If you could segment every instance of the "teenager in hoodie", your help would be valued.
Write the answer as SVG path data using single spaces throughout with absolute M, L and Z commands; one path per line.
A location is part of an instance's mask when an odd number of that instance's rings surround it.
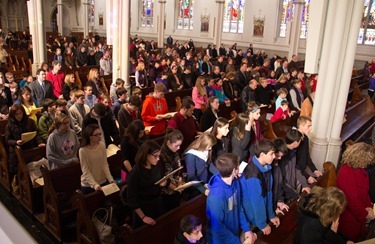
M 69 164 L 76 163 L 80 162 L 79 161 L 77 156 L 77 152 L 79 147 L 79 142 L 76 133 L 70 127 L 70 121 L 68 116 L 63 113 L 56 116 L 53 124 L 50 130 L 51 134 L 49 136 L 47 141 L 46 156 L 49 162 L 50 169 L 60 168 Z
M 276 216 L 273 208 L 272 193 L 273 182 L 272 169 L 271 165 L 275 157 L 275 147 L 272 141 L 264 139 L 257 143 L 255 150 L 255 154 L 245 169 L 240 179 L 242 192 L 242 201 L 246 216 L 248 220 L 262 230 L 263 234 L 268 235 L 271 233 L 271 229 L 267 222 L 271 221 L 277 228 L 280 223 L 280 219 Z
M 154 86 L 154 92 L 147 96 L 146 97 L 143 103 L 142 111 L 141 116 L 144 122 L 144 126 L 155 126 L 151 130 L 149 134 L 151 136 L 157 136 L 165 134 L 166 127 L 166 123 L 164 114 L 168 113 L 168 108 L 167 103 L 164 97 L 164 93 L 166 92 L 166 88 L 164 84 L 159 83 Z
M 246 243 L 253 243 L 256 239 L 256 235 L 250 231 L 250 224 L 245 215 L 241 202 L 240 184 L 237 178 L 239 163 L 239 158 L 235 154 L 225 153 L 217 158 L 215 163 L 220 173 L 213 176 L 210 180 L 208 184 L 210 191 L 207 198 L 206 212 L 207 216 L 207 237 L 208 243 L 242 243 L 239 236 L 240 236 L 241 229 L 245 234 Z

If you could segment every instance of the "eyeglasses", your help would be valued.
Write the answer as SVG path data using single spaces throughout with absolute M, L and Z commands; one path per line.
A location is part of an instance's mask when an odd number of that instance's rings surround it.
M 160 158 L 160 154 L 151 154 L 155 159 Z

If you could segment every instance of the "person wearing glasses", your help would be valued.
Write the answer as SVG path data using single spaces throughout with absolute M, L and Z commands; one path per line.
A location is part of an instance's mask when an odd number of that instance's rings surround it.
M 96 124 L 89 124 L 85 129 L 82 134 L 82 143 L 79 152 L 80 163 L 82 172 L 81 179 L 81 189 L 84 194 L 87 194 L 92 192 L 101 190 L 101 186 L 107 185 L 109 183 L 116 183 L 112 176 L 110 172 L 109 167 L 107 160 L 106 148 L 105 144 L 101 139 L 102 134 L 98 125 Z
M 38 69 L 36 75 L 37 73 L 37 79 L 34 81 L 30 83 L 29 87 L 31 90 L 32 97 L 36 100 L 38 105 L 41 106 L 44 104 L 44 99 L 49 98 L 54 100 L 56 99 L 54 95 L 52 83 L 50 81 L 46 80 L 46 74 L 44 70 L 40 69 Z
M 133 218 L 133 228 L 136 228 L 144 224 L 155 225 L 156 223 L 155 219 L 164 213 L 163 201 L 161 193 L 162 187 L 166 186 L 167 180 L 164 181 L 159 184 L 154 184 L 157 182 L 163 177 L 163 172 L 159 162 L 158 164 L 161 151 L 160 146 L 154 141 L 149 140 L 143 143 L 139 149 L 135 159 L 136 164 L 130 172 L 128 179 L 126 200 L 133 213 L 132 220 Z

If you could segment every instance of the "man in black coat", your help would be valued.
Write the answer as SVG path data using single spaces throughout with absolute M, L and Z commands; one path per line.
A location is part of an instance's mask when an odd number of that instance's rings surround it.
M 120 145 L 120 140 L 119 131 L 110 113 L 107 113 L 107 110 L 104 104 L 100 103 L 96 103 L 89 113 L 85 116 L 83 122 L 82 127 L 82 131 L 90 124 L 98 124 L 102 133 L 102 139 L 105 143 L 107 148 L 110 144 Z

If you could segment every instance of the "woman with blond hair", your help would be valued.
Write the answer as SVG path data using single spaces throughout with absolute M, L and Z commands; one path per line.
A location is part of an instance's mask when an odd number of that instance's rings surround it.
M 50 135 L 47 140 L 46 156 L 49 162 L 50 169 L 60 168 L 69 164 L 79 162 L 77 155 L 79 144 L 78 138 L 76 132 L 70 128 L 70 120 L 68 116 L 62 113 L 55 117 L 54 122 L 52 126 L 49 130 Z
M 202 185 L 207 183 L 213 174 L 219 173 L 216 168 L 211 159 L 211 152 L 212 148 L 216 143 L 216 138 L 210 132 L 205 132 L 199 137 L 189 145 L 185 152 L 185 160 L 187 171 L 188 181 L 200 181 L 204 184 L 198 184 L 190 188 L 189 194 L 189 198 L 193 198 L 201 193 L 207 195 L 208 195 L 209 190 Z
M 81 84 L 76 83 L 75 75 L 72 73 L 68 73 L 70 74 L 66 74 L 65 76 L 63 88 L 63 98 L 67 101 L 71 100 L 70 99 L 70 93 L 71 91 L 75 91 L 79 89 L 81 89 Z
M 290 89 L 290 84 L 288 83 L 288 79 L 286 74 L 281 74 L 281 75 L 276 82 L 275 86 L 274 87 L 274 91 L 278 91 L 281 88 L 285 88 L 288 92 Z
M 307 195 L 300 200 L 299 207 L 299 213 L 297 218 L 298 222 L 294 243 L 298 244 L 303 243 L 333 243 L 338 244 L 347 242 L 341 236 L 337 234 L 339 223 L 340 214 L 343 212 L 347 203 L 344 193 L 339 189 L 335 187 L 322 188 L 318 187 L 314 187 L 311 194 Z
M 195 85 L 193 88 L 192 93 L 192 97 L 194 104 L 195 102 L 194 115 L 195 117 L 197 122 L 199 122 L 203 113 L 202 110 L 202 105 L 203 107 L 207 106 L 208 100 L 207 92 L 205 86 L 205 79 L 203 76 L 199 76 L 196 81 Z
M 99 73 L 98 69 L 94 68 L 92 68 L 89 72 L 88 77 L 88 81 L 86 84 L 86 86 L 92 86 L 92 94 L 99 98 L 100 92 L 101 91 L 105 93 L 106 94 L 108 94 L 108 91 L 105 85 L 105 84 L 102 83 L 99 78 Z
M 337 187 L 344 192 L 348 203 L 340 218 L 339 233 L 346 238 L 356 242 L 363 240 L 366 235 L 366 222 L 375 219 L 375 216 L 369 194 L 369 178 L 365 168 L 375 161 L 375 148 L 365 143 L 361 142 L 348 147 L 342 155 L 341 165 L 342 165 L 337 175 Z
M 136 86 L 142 88 L 147 87 L 149 86 L 147 77 L 147 73 L 145 69 L 145 65 L 143 61 L 140 61 L 137 66 L 136 69 L 135 76 Z

